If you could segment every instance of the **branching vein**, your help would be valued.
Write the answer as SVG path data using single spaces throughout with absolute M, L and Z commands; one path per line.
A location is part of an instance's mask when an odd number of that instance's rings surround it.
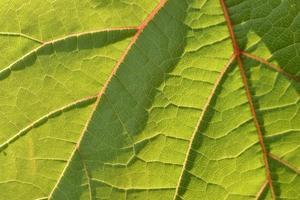
M 272 63 L 271 63 L 268 61 L 255 55 L 242 51 L 241 50 L 241 54 L 247 57 L 257 61 L 265 65 L 278 72 L 279 73 L 280 73 L 287 77 L 288 79 L 293 80 L 299 83 L 300 83 L 300 78 L 289 73 L 285 71 L 282 67 L 278 67 L 278 66 Z
M 173 199 L 175 200 L 178 195 L 181 184 L 183 180 L 190 154 L 191 154 L 192 146 L 200 127 L 201 127 L 201 122 L 202 122 L 205 115 L 206 114 L 212 100 L 216 93 L 216 91 L 218 88 L 223 78 L 227 71 L 227 70 L 236 57 L 235 55 L 232 55 L 229 61 L 225 66 L 219 75 L 219 76 L 215 82 L 214 86 L 207 100 L 203 110 L 201 113 L 195 129 L 190 140 L 188 151 L 185 158 L 182 169 L 176 189 Z
M 4 36 L 13 36 L 22 37 L 36 42 L 42 44 L 45 42 L 43 41 L 38 39 L 22 33 L 8 32 L 0 32 L 0 37 L 1 35 Z
M 270 169 L 268 158 L 268 153 L 265 144 L 260 124 L 259 123 L 254 105 L 247 78 L 241 57 L 241 51 L 239 48 L 235 35 L 233 25 L 231 21 L 227 7 L 224 0 L 220 0 L 220 2 L 224 15 L 227 25 L 229 31 L 231 36 L 233 48 L 234 48 L 234 52 L 237 57 L 238 67 L 239 65 L 240 72 L 249 104 L 254 123 L 257 130 L 258 137 L 262 152 L 265 166 L 267 180 L 269 185 L 273 200 L 277 199 L 276 198 L 276 197 L 273 185 Z
M 68 168 L 77 150 L 80 149 L 80 145 L 82 140 L 84 136 L 87 131 L 87 128 L 93 116 L 100 101 L 103 97 L 103 95 L 112 79 L 115 74 L 124 60 L 131 48 L 136 42 L 141 34 L 147 26 L 150 21 L 152 21 L 152 20 L 159 11 L 165 4 L 167 0 L 161 0 L 158 4 L 154 9 L 146 18 L 141 24 L 138 28 L 138 30 L 134 36 L 126 49 L 116 64 L 111 73 L 109 77 L 106 81 L 102 88 L 97 96 L 95 105 L 93 110 L 89 118 L 86 123 L 84 128 L 81 134 L 77 144 L 70 156 L 68 161 L 65 166 L 60 176 L 52 190 L 49 195 L 48 199 L 52 199 L 51 198 L 62 178 L 64 174 Z M 81 157 L 81 159 L 83 159 L 84 160 L 85 159 Z
M 87 103 L 92 103 L 96 100 L 96 96 L 92 96 L 92 97 L 85 98 L 71 103 L 65 106 L 51 112 L 43 116 L 21 130 L 13 136 L 0 145 L 0 152 L 2 152 L 4 150 L 12 143 L 22 136 L 26 135 L 29 131 L 38 125 L 42 124 L 50 118 L 57 115 L 58 114 L 70 109 L 75 108 L 79 105 L 81 105 Z

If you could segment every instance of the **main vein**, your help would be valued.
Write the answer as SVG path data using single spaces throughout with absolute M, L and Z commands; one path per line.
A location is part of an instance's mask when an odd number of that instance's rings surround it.
M 88 120 L 87 121 L 74 150 L 71 154 L 61 174 L 52 190 L 49 195 L 48 199 L 51 199 L 52 196 L 58 186 L 58 185 L 62 179 L 64 174 L 67 170 L 69 165 L 73 158 L 75 154 L 79 149 L 82 140 L 84 136 L 87 131 L 88 126 L 93 117 L 96 110 L 109 84 L 127 55 L 133 45 L 135 44 L 139 37 L 142 33 L 149 23 L 155 16 L 159 11 L 165 4 L 168 0 L 160 0 L 160 1 L 157 6 L 153 9 L 143 22 L 137 27 L 137 31 L 135 35 L 133 37 L 127 48 L 125 50 L 117 62 L 115 66 L 110 74 L 109 78 L 108 78 L 98 94 L 97 97 L 96 104 L 95 102 L 94 108 Z M 85 158 L 81 157 L 82 161 L 85 160 L 83 159 Z
M 241 57 L 241 51 L 239 48 L 235 35 L 232 22 L 231 21 L 227 7 L 224 0 L 220 0 L 220 2 L 229 31 L 231 39 L 232 39 L 232 43 L 237 60 L 245 90 L 248 101 L 255 126 L 257 130 L 258 137 L 262 152 L 263 156 L 264 164 L 265 164 L 266 176 L 270 189 L 272 197 L 275 200 L 276 198 L 271 175 L 269 163 L 267 150 L 265 145 L 261 127 L 258 120 L 252 97 L 248 83 L 247 77 L 244 68 L 243 63 Z

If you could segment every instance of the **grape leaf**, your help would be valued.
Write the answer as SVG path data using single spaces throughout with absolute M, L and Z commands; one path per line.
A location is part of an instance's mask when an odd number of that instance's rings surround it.
M 76 1 L 66 0 L 46 1 L 2 0 L 0 6 L 0 200 L 27 200 L 126 199 L 156 200 L 203 199 L 212 200 L 229 199 L 300 199 L 300 42 L 300 1 L 296 0 L 123 0 L 88 0 Z

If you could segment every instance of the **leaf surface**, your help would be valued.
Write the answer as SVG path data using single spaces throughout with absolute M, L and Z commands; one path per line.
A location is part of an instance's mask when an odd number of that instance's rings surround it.
M 68 0 L 46 1 L 5 1 L 0 2 L 0 45 L 0 187 L 0 199 L 52 199 L 56 200 L 97 199 L 163 199 L 207 199 L 211 200 L 228 199 L 300 199 L 300 149 L 300 100 L 299 47 L 300 5 L 297 0 L 228 0 L 108 1 L 100 0 L 72 1 Z

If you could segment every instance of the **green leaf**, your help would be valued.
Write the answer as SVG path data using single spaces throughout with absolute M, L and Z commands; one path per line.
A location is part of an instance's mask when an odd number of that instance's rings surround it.
M 154 200 L 205 199 L 209 200 L 284 199 L 300 199 L 300 14 L 300 2 L 296 0 L 143 0 L 87 0 L 77 1 L 65 0 L 47 1 L 1 0 L 0 5 L 0 194 L 0 200 L 41 200 L 45 199 L 62 200 L 108 199 L 117 200 L 127 199 Z

